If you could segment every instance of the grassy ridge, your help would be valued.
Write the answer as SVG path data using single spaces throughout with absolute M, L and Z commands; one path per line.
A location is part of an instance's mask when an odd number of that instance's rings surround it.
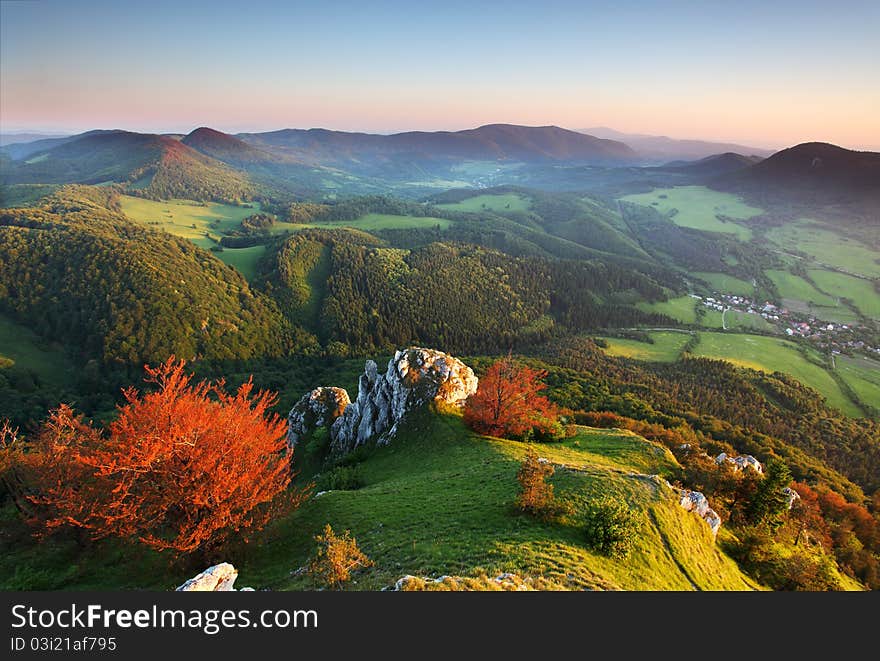
M 866 358 L 852 358 L 845 356 L 837 356 L 836 360 L 837 372 L 848 386 L 853 390 L 861 402 L 880 411 L 880 363 Z
M 718 551 L 704 522 L 680 508 L 665 485 L 630 473 L 663 471 L 675 462 L 666 450 L 625 432 L 585 429 L 564 443 L 540 445 L 539 454 L 570 469 L 558 468 L 553 481 L 558 495 L 573 504 L 575 513 L 560 523 L 545 523 L 514 513 L 511 506 L 516 494 L 516 472 L 527 446 L 519 443 L 477 437 L 466 430 L 455 416 L 424 421 L 388 447 L 377 451 L 361 466 L 366 486 L 358 491 L 337 491 L 321 495 L 288 520 L 278 522 L 269 534 L 272 539 L 252 549 L 239 565 L 244 580 L 278 589 L 297 589 L 311 586 L 308 576 L 290 576 L 290 571 L 306 562 L 312 544 L 304 533 L 328 522 L 336 529 L 350 529 L 366 553 L 377 563 L 352 588 L 381 588 L 407 573 L 421 575 L 499 573 L 505 570 L 528 576 L 541 576 L 571 588 L 638 589 L 749 589 L 751 585 L 731 560 Z M 642 530 L 631 558 L 613 561 L 586 549 L 578 513 L 590 497 L 606 492 L 627 500 L 640 512 Z

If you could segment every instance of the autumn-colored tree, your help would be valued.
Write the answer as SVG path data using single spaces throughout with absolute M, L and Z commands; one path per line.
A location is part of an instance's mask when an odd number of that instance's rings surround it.
M 543 380 L 546 376 L 546 371 L 533 369 L 516 363 L 510 356 L 493 364 L 481 379 L 476 393 L 467 399 L 464 411 L 464 422 L 478 433 L 499 437 L 522 439 L 535 437 L 541 440 L 561 435 L 563 431 L 558 420 L 560 409 L 541 394 L 546 388 Z
M 530 448 L 525 457 L 517 474 L 520 490 L 516 503 L 517 508 L 524 512 L 542 516 L 550 514 L 555 504 L 553 485 L 546 480 L 554 474 L 554 468 L 549 462 L 541 460 L 536 452 Z
M 270 505 L 286 499 L 286 505 L 296 507 L 304 494 L 291 490 L 285 498 L 277 498 L 287 489 L 291 476 L 285 441 L 286 423 L 270 410 L 277 397 L 263 390 L 253 394 L 253 383 L 249 380 L 233 394 L 227 392 L 223 381 L 192 383 L 192 376 L 184 372 L 185 362 L 172 359 L 155 368 L 147 367 L 147 382 L 156 387 L 147 393 L 131 388 L 123 390 L 125 403 L 119 407 L 118 417 L 103 431 L 85 422 L 66 404 L 53 411 L 29 445 L 28 451 L 12 457 L 24 513 L 45 532 L 67 525 L 86 530 L 95 538 L 114 536 L 135 539 L 155 549 L 171 549 L 184 553 L 216 545 L 233 533 L 262 526 L 270 515 Z
M 315 537 L 318 547 L 316 553 L 309 566 L 309 570 L 327 585 L 334 588 L 349 580 L 352 572 L 356 569 L 372 566 L 373 562 L 360 550 L 355 539 L 350 535 L 350 531 L 345 530 L 342 535 L 337 535 L 329 524 L 326 524 L 323 532 Z

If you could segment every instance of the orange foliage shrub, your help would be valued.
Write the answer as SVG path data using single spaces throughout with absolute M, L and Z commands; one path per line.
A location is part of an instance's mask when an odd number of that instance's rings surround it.
M 536 370 L 517 364 L 509 357 L 494 363 L 480 380 L 477 392 L 468 399 L 464 411 L 464 422 L 478 433 L 499 437 L 526 439 L 534 436 L 540 440 L 561 436 L 564 431 L 558 421 L 559 408 L 541 394 L 546 387 L 542 380 L 546 375 L 546 371 Z
M 43 533 L 67 525 L 88 531 L 94 539 L 112 536 L 136 539 L 155 549 L 171 549 L 185 553 L 220 543 L 232 533 L 263 526 L 270 515 L 270 504 L 288 487 L 291 477 L 285 442 L 286 422 L 270 411 L 277 397 L 263 390 L 254 394 L 250 379 L 233 394 L 226 393 L 224 381 L 193 383 L 184 370 L 185 362 L 171 358 L 161 366 L 147 369 L 146 381 L 158 387 L 152 392 L 140 392 L 133 388 L 124 389 L 125 404 L 119 407 L 119 416 L 103 431 L 86 423 L 66 404 L 51 412 L 27 450 L 12 457 L 22 510 Z M 297 506 L 303 494 L 291 491 L 288 505 Z

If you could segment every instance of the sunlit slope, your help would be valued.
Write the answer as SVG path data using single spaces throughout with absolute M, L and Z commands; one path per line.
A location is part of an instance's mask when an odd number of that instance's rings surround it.
M 513 572 L 523 576 L 540 577 L 570 589 L 687 590 L 697 589 L 748 590 L 754 586 L 716 546 L 706 523 L 679 506 L 664 481 L 649 476 L 673 470 L 676 461 L 666 449 L 626 432 L 580 428 L 577 436 L 563 442 L 536 446 L 540 454 L 558 466 L 553 481 L 557 495 L 573 505 L 573 513 L 559 522 L 545 523 L 516 513 L 512 507 L 517 491 L 516 473 L 528 445 L 470 434 L 456 416 L 426 416 L 387 447 L 378 450 L 359 465 L 366 486 L 356 491 L 330 491 L 312 500 L 293 516 L 275 524 L 268 534 L 269 540 L 234 562 L 249 583 L 279 589 L 309 588 L 308 576 L 290 573 L 306 563 L 313 545 L 310 535 L 328 522 L 337 530 L 349 529 L 376 566 L 357 577 L 350 589 L 376 589 L 392 584 L 403 574 L 430 576 Z M 624 500 L 638 511 L 641 529 L 635 550 L 628 559 L 613 560 L 589 550 L 584 540 L 582 512 L 588 500 L 605 494 Z

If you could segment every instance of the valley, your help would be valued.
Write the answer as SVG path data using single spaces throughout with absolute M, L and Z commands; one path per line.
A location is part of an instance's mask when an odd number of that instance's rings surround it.
M 67 401 L 110 438 L 132 388 L 142 384 L 145 367 L 178 357 L 196 377 L 277 392 L 265 411 L 284 417 L 314 389 L 340 384 L 355 398 L 376 377 L 366 359 L 381 361 L 410 346 L 458 355 L 483 380 L 508 355 L 542 381 L 553 426 L 540 421 L 521 436 L 479 432 L 463 409 L 434 402 L 403 418 L 388 444 L 375 433 L 355 450 L 338 457 L 327 429 L 310 431 L 295 448 L 269 454 L 287 457 L 295 474 L 287 493 L 310 492 L 255 533 L 255 545 L 236 540 L 225 548 L 249 583 L 278 591 L 319 588 L 309 565 L 316 535 L 328 522 L 351 533 L 374 564 L 345 589 L 386 589 L 408 574 L 430 586 L 438 575 L 486 588 L 507 572 L 540 589 L 756 590 L 876 588 L 879 563 L 869 523 L 880 484 L 880 247 L 874 243 L 873 191 L 846 203 L 806 203 L 784 178 L 765 183 L 776 156 L 722 154 L 660 165 L 621 142 L 550 127 L 488 125 L 464 131 L 381 135 L 298 129 L 231 135 L 205 127 L 178 136 L 102 131 L 0 147 L 3 205 L 0 216 L 0 412 L 30 443 L 49 411 Z M 170 588 L 195 566 L 169 563 L 162 551 L 104 538 L 88 554 L 68 532 L 34 547 L 11 495 L 3 500 L 1 547 L 6 589 Z M 632 512 L 637 530 L 625 560 L 587 544 L 590 506 L 602 496 Z M 788 482 L 808 502 L 810 520 L 793 501 L 772 516 L 755 514 L 762 477 L 728 469 L 721 455 L 751 457 L 768 474 L 783 462 Z M 517 476 L 533 448 L 550 467 L 558 510 L 544 518 L 515 510 Z M 696 515 L 683 492 L 711 503 Z M 810 529 L 810 545 L 800 547 L 800 526 Z

